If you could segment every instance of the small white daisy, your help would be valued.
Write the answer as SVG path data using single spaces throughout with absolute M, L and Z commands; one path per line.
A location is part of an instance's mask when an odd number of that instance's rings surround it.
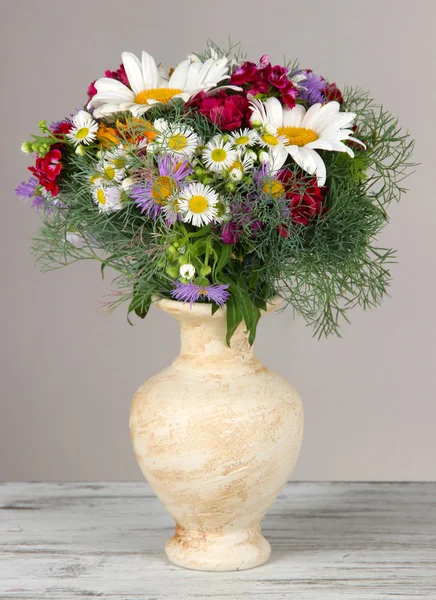
M 97 171 L 107 180 L 119 183 L 126 177 L 127 156 L 122 146 L 119 147 L 104 153 L 102 160 L 97 167 Z
M 105 213 L 117 211 L 122 208 L 121 193 L 121 189 L 116 186 L 108 186 L 96 185 L 92 191 L 94 201 L 98 206 L 100 211 Z
M 184 222 L 191 222 L 195 227 L 200 227 L 209 223 L 214 220 L 218 212 L 216 206 L 218 202 L 218 196 L 214 190 L 209 186 L 199 183 L 191 183 L 184 188 L 180 195 L 179 209 L 183 217 Z
M 193 156 L 199 144 L 199 138 L 193 129 L 184 126 L 172 125 L 159 123 L 160 130 L 154 141 L 147 147 L 153 152 L 163 152 L 175 156 L 179 156 L 188 158 Z
M 220 172 L 229 168 L 236 159 L 238 153 L 233 148 L 231 142 L 224 142 L 223 138 L 216 137 L 208 142 L 202 152 L 202 157 L 206 167 L 215 172 Z
M 72 119 L 73 126 L 71 130 L 67 135 L 67 138 L 76 146 L 79 144 L 88 144 L 97 138 L 98 124 L 89 113 L 81 109 Z
M 245 128 L 238 131 L 233 132 L 229 134 L 230 136 L 232 145 L 236 148 L 247 148 L 259 143 L 259 137 L 256 131 L 252 129 Z
M 195 276 L 195 269 L 194 265 L 193 265 L 189 263 L 182 265 L 179 270 L 180 274 L 181 277 L 185 279 L 190 280 Z

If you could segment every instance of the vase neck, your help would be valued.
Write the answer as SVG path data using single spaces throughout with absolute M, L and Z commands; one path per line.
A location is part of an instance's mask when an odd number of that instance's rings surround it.
M 197 369 L 219 369 L 221 364 L 227 370 L 232 363 L 248 363 L 258 360 L 254 358 L 253 348 L 249 346 L 248 337 L 243 324 L 239 326 L 231 338 L 230 347 L 226 343 L 227 326 L 226 321 L 226 310 L 220 309 L 212 316 L 210 305 L 202 304 L 194 305 L 191 310 L 189 305 L 164 299 L 160 299 L 156 303 L 159 308 L 172 316 L 179 322 L 181 338 L 180 354 L 177 361 L 194 363 Z

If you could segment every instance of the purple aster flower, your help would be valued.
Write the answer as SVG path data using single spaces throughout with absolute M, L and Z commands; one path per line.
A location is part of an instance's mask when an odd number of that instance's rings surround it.
M 230 284 L 213 284 L 206 286 L 202 286 L 191 283 L 174 282 L 175 289 L 171 291 L 171 296 L 177 300 L 185 303 L 189 301 L 191 308 L 195 302 L 202 298 L 206 298 L 221 307 L 229 298 L 230 294 L 227 290 Z
M 299 90 L 299 98 L 306 101 L 311 105 L 317 103 L 322 103 L 325 101 L 325 97 L 324 93 L 327 85 L 327 83 L 323 77 L 314 73 L 310 70 L 302 70 L 298 71 L 295 71 L 292 75 L 302 74 L 307 78 L 299 84 L 303 88 Z
M 134 185 L 131 189 L 131 195 L 135 202 L 142 212 L 156 220 L 162 211 L 163 207 L 166 207 L 165 213 L 169 222 L 173 221 L 177 214 L 171 208 L 171 202 L 180 190 L 186 177 L 191 174 L 193 170 L 187 161 L 180 162 L 175 158 L 169 155 L 160 155 L 158 158 L 157 173 L 146 182 Z
M 42 195 L 38 193 L 39 185 L 38 179 L 32 176 L 29 180 L 20 184 L 16 187 L 14 193 L 22 200 L 32 199 L 32 208 L 34 207 L 38 209 L 44 205 L 44 199 Z

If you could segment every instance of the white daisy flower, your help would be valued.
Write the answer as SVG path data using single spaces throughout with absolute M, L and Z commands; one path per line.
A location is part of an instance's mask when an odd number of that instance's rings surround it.
M 264 146 L 268 147 L 271 158 L 271 163 L 274 169 L 281 168 L 289 155 L 304 171 L 317 176 L 319 186 L 323 186 L 326 179 L 326 168 L 323 160 L 316 150 L 347 152 L 352 159 L 355 153 L 342 142 L 348 140 L 353 141 L 365 147 L 361 141 L 351 137 L 353 132 L 350 127 L 356 115 L 350 112 L 340 112 L 340 106 L 338 102 L 334 101 L 323 104 L 318 103 L 311 106 L 307 111 L 302 105 L 298 104 L 292 109 L 282 105 L 278 99 L 273 97 L 263 102 L 255 99 L 251 100 L 253 114 L 251 123 L 260 123 L 260 137 Z
M 199 144 L 199 139 L 194 130 L 188 127 L 175 125 L 166 125 L 160 124 L 161 130 L 152 143 L 148 147 L 151 152 L 163 152 L 175 156 L 179 156 L 189 158 L 193 156 Z
M 102 157 L 102 161 L 97 166 L 97 171 L 102 174 L 105 179 L 114 182 L 121 183 L 126 176 L 127 155 L 122 145 L 119 147 L 105 152 Z
M 184 222 L 191 222 L 195 227 L 200 227 L 209 223 L 214 220 L 218 212 L 216 206 L 218 202 L 218 196 L 214 190 L 209 186 L 199 183 L 192 183 L 184 187 L 180 195 L 179 209 L 182 215 Z
M 66 134 L 68 139 L 76 146 L 79 144 L 88 144 L 97 138 L 98 124 L 89 113 L 81 109 L 72 119 L 72 124 L 73 126 L 70 132 Z
M 259 143 L 259 135 L 255 130 L 246 128 L 230 133 L 229 135 L 231 139 L 231 143 L 238 149 L 247 148 Z
M 237 156 L 237 152 L 233 148 L 231 142 L 224 142 L 222 138 L 218 137 L 215 137 L 206 144 L 206 146 L 202 152 L 202 157 L 206 167 L 215 172 L 220 172 L 229 168 L 235 160 Z
M 193 264 L 188 263 L 183 265 L 182 265 L 179 270 L 180 276 L 185 279 L 190 280 L 195 276 L 195 268 Z
M 121 193 L 121 189 L 116 186 L 106 186 L 98 185 L 93 188 L 92 193 L 93 198 L 95 203 L 98 205 L 100 212 L 108 213 L 120 210 L 122 208 Z
M 97 93 L 88 104 L 88 108 L 93 107 L 96 118 L 122 111 L 129 111 L 137 117 L 143 114 L 156 104 L 166 104 L 177 98 L 187 101 L 201 91 L 208 91 L 216 87 L 219 82 L 228 77 L 228 58 L 209 58 L 203 62 L 198 60 L 187 59 L 178 64 L 169 77 L 163 77 L 152 56 L 142 51 L 142 61 L 132 53 L 124 52 L 122 58 L 129 84 L 129 87 L 118 81 L 107 77 L 98 79 L 95 83 Z
M 233 181 L 240 181 L 243 177 L 243 171 L 238 168 L 231 168 L 233 169 L 229 170 L 229 178 Z

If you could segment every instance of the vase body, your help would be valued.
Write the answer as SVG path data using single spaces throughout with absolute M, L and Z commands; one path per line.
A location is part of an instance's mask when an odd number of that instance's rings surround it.
M 303 413 L 300 399 L 294 388 L 284 379 L 261 364 L 249 346 L 243 327 L 239 327 L 232 339 L 230 348 L 225 344 L 226 328 L 225 308 L 211 316 L 210 305 L 197 304 L 191 309 L 188 304 L 162 299 L 155 304 L 179 321 L 181 332 L 181 353 L 170 366 L 148 380 L 136 393 L 131 406 L 130 429 L 135 454 L 143 474 L 176 523 L 175 534 L 166 545 L 168 559 L 179 566 L 200 570 L 223 571 L 252 568 L 265 562 L 270 555 L 270 545 L 260 532 L 260 520 L 288 479 L 299 454 L 303 429 Z

